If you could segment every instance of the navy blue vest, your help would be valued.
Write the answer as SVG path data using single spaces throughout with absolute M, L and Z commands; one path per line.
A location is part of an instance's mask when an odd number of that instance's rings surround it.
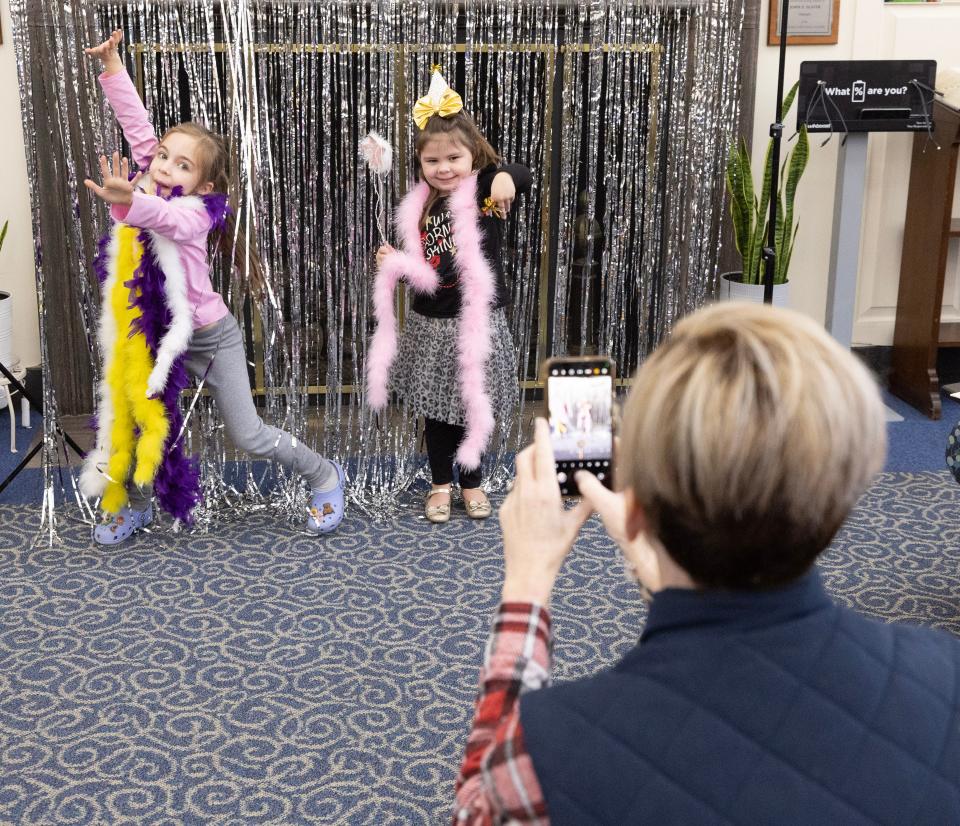
M 524 694 L 520 722 L 544 793 L 551 824 L 794 824 L 960 824 L 960 641 L 943 632 L 875 621 L 832 603 L 815 571 L 786 588 L 760 594 L 666 590 L 656 595 L 641 642 L 612 669 L 588 679 Z

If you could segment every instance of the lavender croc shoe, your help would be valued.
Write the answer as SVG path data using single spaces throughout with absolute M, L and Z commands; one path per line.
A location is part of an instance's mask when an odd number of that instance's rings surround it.
M 112 517 L 110 521 L 95 526 L 93 533 L 94 541 L 101 545 L 114 545 L 123 542 L 139 530 L 152 522 L 152 506 L 148 506 L 146 510 L 140 511 L 125 507 Z
M 305 526 L 306 531 L 315 535 L 331 532 L 337 528 L 343 519 L 345 508 L 345 477 L 342 467 L 336 462 L 330 461 L 338 473 L 338 485 L 329 491 L 314 491 L 311 495 L 309 514 Z

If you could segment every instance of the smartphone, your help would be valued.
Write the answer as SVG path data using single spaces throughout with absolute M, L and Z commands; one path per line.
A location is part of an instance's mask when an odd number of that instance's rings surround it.
M 546 377 L 546 404 L 557 479 L 562 495 L 575 496 L 580 494 L 574 476 L 579 469 L 591 472 L 608 488 L 612 488 L 613 424 L 615 364 L 611 359 L 600 356 L 551 358 L 543 364 L 543 373 Z

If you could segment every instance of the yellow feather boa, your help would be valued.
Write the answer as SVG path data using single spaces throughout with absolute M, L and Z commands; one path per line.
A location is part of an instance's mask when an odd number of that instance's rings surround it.
M 139 486 L 151 484 L 161 463 L 169 426 L 163 403 L 158 399 L 147 398 L 147 382 L 155 363 L 143 334 L 127 335 L 133 321 L 141 315 L 139 309 L 131 306 L 129 288 L 123 283 L 131 280 L 139 266 L 144 250 L 138 238 L 138 229 L 120 224 L 118 230 L 118 254 L 116 262 L 116 274 L 109 295 L 104 297 L 114 320 L 117 333 L 111 352 L 106 354 L 105 375 L 113 407 L 109 457 L 106 470 L 108 481 L 101 503 L 102 510 L 112 514 L 118 512 L 129 501 L 125 485 L 135 460 L 132 479 Z

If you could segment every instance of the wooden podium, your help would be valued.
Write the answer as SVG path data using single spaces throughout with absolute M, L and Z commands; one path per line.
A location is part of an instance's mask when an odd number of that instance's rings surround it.
M 941 147 L 939 151 L 925 133 L 917 133 L 914 138 L 902 254 L 890 378 L 890 390 L 934 419 L 941 418 L 941 405 L 936 363 L 938 346 L 960 346 L 960 323 L 941 324 L 940 319 L 948 249 L 951 237 L 960 237 L 960 219 L 951 216 L 960 145 L 960 111 L 937 100 L 934 104 L 935 140 Z

